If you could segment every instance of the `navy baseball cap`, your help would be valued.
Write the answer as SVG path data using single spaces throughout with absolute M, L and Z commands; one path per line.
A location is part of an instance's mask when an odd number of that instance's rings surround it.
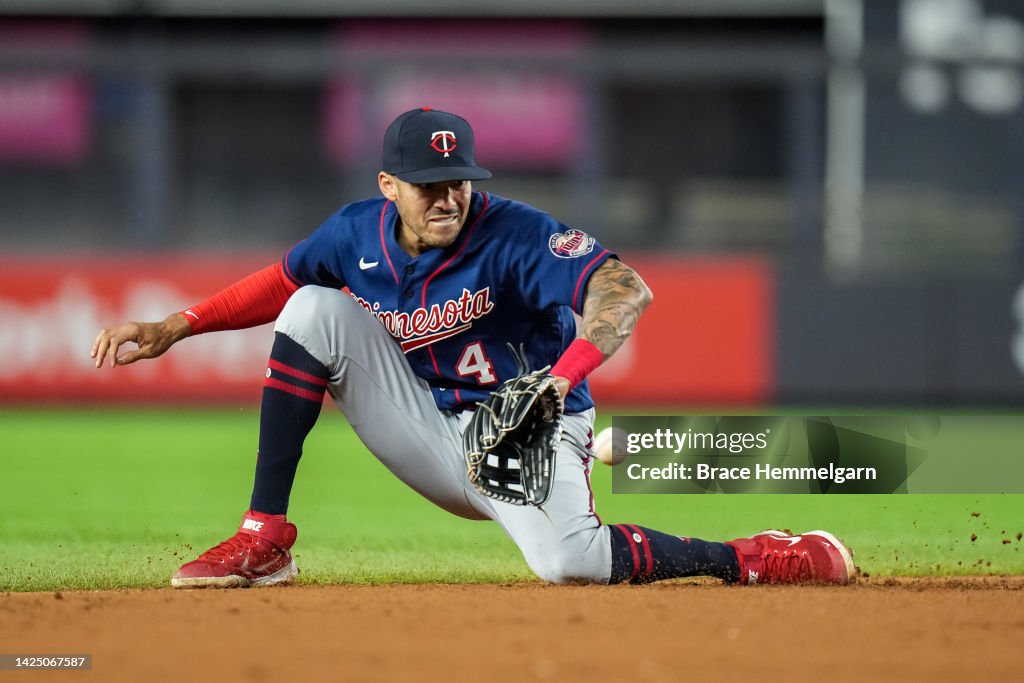
M 491 178 L 491 172 L 476 165 L 474 155 L 474 134 L 467 120 L 453 114 L 424 107 L 403 113 L 392 122 L 385 133 L 383 145 L 383 170 L 407 182 L 418 184 L 457 180 L 481 180 Z

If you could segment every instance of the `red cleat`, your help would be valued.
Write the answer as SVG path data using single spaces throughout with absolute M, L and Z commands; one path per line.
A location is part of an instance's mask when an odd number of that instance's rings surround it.
M 750 538 L 739 539 L 726 543 L 735 549 L 739 560 L 741 584 L 775 583 L 796 584 L 812 583 L 845 585 L 854 580 L 856 573 L 852 552 L 839 539 L 825 531 L 813 531 L 794 536 L 782 531 L 770 530 L 757 534 Z
M 296 527 L 279 516 L 268 515 L 248 510 L 238 531 L 234 536 L 205 552 L 195 560 L 182 566 L 172 578 L 171 583 L 174 588 L 208 587 L 224 588 L 265 586 L 290 582 L 299 571 L 289 551 L 298 536 Z

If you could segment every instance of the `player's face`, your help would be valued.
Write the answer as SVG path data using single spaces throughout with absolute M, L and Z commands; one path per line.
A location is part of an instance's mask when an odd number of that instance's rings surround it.
M 412 184 L 382 172 L 379 177 L 379 183 L 382 193 L 395 204 L 401 219 L 399 234 L 399 243 L 412 256 L 418 255 L 430 249 L 447 247 L 455 241 L 466 220 L 470 203 L 472 189 L 471 182 L 462 180 L 422 184 Z

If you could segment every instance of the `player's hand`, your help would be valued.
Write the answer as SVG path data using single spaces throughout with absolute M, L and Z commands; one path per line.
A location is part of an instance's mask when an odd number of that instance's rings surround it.
M 565 398 L 569 392 L 571 387 L 570 382 L 567 378 L 559 376 L 554 376 L 554 384 L 559 393 L 560 397 L 564 403 Z
M 126 365 L 142 359 L 153 358 L 161 355 L 175 343 L 191 334 L 191 329 L 186 319 L 179 312 L 158 323 L 147 323 L 129 322 L 111 329 L 103 329 L 94 341 L 90 355 L 96 362 L 96 367 L 100 368 L 107 362 L 112 368 L 118 365 Z M 139 347 L 117 356 L 121 345 L 132 341 Z

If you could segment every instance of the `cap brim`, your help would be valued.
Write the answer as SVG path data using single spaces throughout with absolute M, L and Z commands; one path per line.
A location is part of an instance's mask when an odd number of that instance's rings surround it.
M 491 171 L 478 166 L 451 166 L 449 167 L 438 167 L 398 173 L 393 174 L 404 181 L 417 184 L 460 180 L 484 180 L 492 177 Z

